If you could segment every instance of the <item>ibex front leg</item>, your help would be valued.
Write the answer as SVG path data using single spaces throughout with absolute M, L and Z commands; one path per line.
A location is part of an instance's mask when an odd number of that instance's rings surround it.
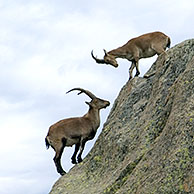
M 129 81 L 132 77 L 132 74 L 133 70 L 135 67 L 135 62 L 133 60 L 131 66 L 129 69 Z
M 140 74 L 139 67 L 139 61 L 137 58 L 136 60 L 132 60 L 132 63 L 130 68 L 129 69 L 129 81 L 132 77 L 132 73 L 134 68 L 136 68 L 136 72 L 135 76 L 138 76 Z
M 140 73 L 139 68 L 139 60 L 137 60 L 133 63 L 135 63 L 136 71 L 135 77 L 136 75 L 137 77 Z
M 83 139 L 82 141 L 81 139 L 80 150 L 80 151 L 77 158 L 78 159 L 78 163 L 82 162 L 82 157 L 81 156 L 83 152 L 85 145 L 85 144 L 87 140 L 88 139 Z
M 80 143 L 77 143 L 75 146 L 75 150 L 73 155 L 71 159 L 72 159 L 72 163 L 75 164 L 77 164 L 76 159 L 77 152 L 78 152 L 80 147 Z

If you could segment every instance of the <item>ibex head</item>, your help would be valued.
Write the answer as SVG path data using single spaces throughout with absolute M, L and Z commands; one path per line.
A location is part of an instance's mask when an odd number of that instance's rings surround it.
M 111 65 L 115 67 L 118 67 L 118 64 L 115 58 L 116 57 L 106 52 L 105 48 L 104 51 L 105 54 L 103 59 L 99 59 L 93 55 L 93 49 L 91 53 L 93 59 L 98 63 L 103 64 L 107 64 Z
M 74 88 L 65 93 L 69 93 L 69 92 L 77 90 L 81 92 L 78 93 L 79 96 L 81 93 L 84 93 L 92 99 L 91 102 L 86 102 L 86 105 L 87 103 L 90 107 L 95 108 L 100 110 L 101 109 L 105 108 L 110 105 L 110 102 L 106 100 L 101 99 L 97 97 L 89 91 L 81 88 Z

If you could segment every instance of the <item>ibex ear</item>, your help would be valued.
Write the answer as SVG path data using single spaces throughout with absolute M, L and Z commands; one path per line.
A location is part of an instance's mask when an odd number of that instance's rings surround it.
M 90 106 L 91 106 L 91 103 L 86 101 L 85 103 Z
M 106 57 L 108 55 L 106 50 L 104 49 L 103 48 L 105 55 Z

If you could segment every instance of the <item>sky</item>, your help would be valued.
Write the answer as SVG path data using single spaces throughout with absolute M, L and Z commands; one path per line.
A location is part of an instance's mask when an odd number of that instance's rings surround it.
M 0 194 L 44 194 L 49 192 L 56 181 L 60 176 L 56 171 L 53 160 L 54 154 L 53 148 L 46 150 L 44 139 L 47 134 L 49 126 L 62 119 L 77 116 L 81 116 L 87 112 L 88 107 L 85 103 L 89 98 L 84 94 L 77 96 L 77 92 L 65 93 L 76 86 L 89 90 L 99 97 L 111 101 L 111 106 L 101 112 L 101 124 L 95 139 L 87 143 L 83 156 L 85 157 L 92 147 L 101 131 L 102 127 L 121 88 L 128 80 L 128 70 L 131 64 L 126 60 L 118 58 L 119 68 L 96 64 L 90 55 L 92 49 L 99 58 L 104 56 L 103 49 L 108 51 L 124 44 L 130 39 L 148 32 L 161 31 L 168 35 L 171 39 L 171 47 L 187 39 L 194 38 L 194 0 L 188 0 L 146 0 L 137 0 L 133 1 L 127 0 L 112 1 L 108 0 L 84 0 L 80 1 L 70 0 L 0 0 L 0 118 L 0 130 L 1 134 L 0 149 Z M 62 159 L 63 168 L 68 172 L 73 166 L 70 159 L 75 147 L 71 148 L 65 148 Z M 158 56 L 140 60 L 140 77 L 149 69 Z

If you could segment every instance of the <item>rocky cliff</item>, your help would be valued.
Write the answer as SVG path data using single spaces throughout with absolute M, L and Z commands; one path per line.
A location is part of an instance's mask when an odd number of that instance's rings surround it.
M 72 168 L 68 174 L 60 178 L 54 185 L 50 194 L 118 194 L 167 194 L 194 193 L 194 168 L 193 164 L 194 160 L 194 38 L 183 42 L 175 46 L 167 51 L 166 55 L 159 56 L 157 60 L 143 78 L 137 77 L 126 83 L 115 101 L 101 134 L 96 142 L 94 147 L 82 163 Z

